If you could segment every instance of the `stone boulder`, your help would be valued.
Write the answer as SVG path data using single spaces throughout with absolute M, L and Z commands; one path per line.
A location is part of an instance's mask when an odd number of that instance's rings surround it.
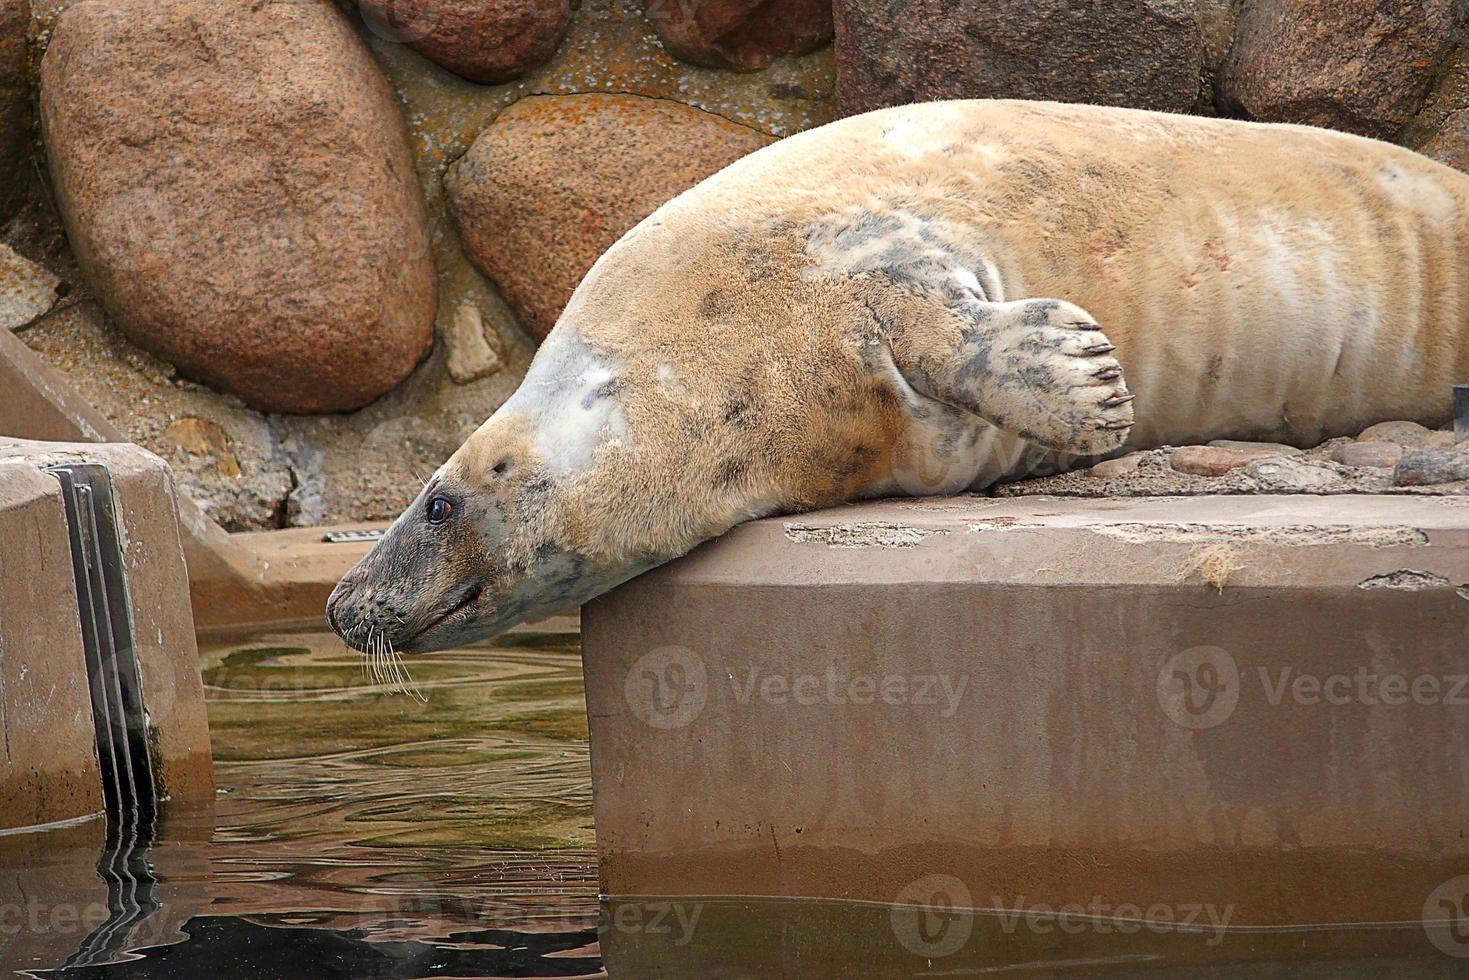
M 261 411 L 316 413 L 356 409 L 398 385 L 429 350 L 433 339 L 435 285 L 424 214 L 401 115 L 384 77 L 343 16 L 327 1 L 247 4 L 199 0 L 91 0 L 72 7 L 61 17 L 43 64 L 41 112 L 55 190 L 74 252 L 108 310 L 134 342 L 175 365 L 183 374 L 236 395 Z
M 767 135 L 712 114 L 670 101 L 635 96 L 596 94 L 522 99 L 503 112 L 446 175 L 446 188 L 468 254 L 475 265 L 498 285 L 530 334 L 542 339 L 554 325 L 571 294 L 598 257 L 632 227 L 671 198 L 743 156 L 771 142 Z
M 1347 442 L 1335 448 L 1332 452 L 1330 458 L 1334 462 L 1347 467 L 1362 468 L 1393 469 L 1406 451 L 1404 446 L 1389 441 L 1369 441 L 1367 442 Z
M 1469 173 L 1469 47 L 1461 47 L 1448 70 L 1442 76 L 1427 100 L 1423 109 L 1404 133 L 1403 144 L 1440 162 Z
M 26 73 L 27 53 L 27 33 L 30 21 L 29 0 L 0 0 L 0 220 L 6 219 L 16 211 L 21 201 L 27 181 L 25 170 L 29 163 L 31 136 L 30 96 Z
M 365 24 L 379 36 L 407 45 L 435 63 L 467 79 L 484 83 L 497 83 L 511 80 L 553 57 L 571 22 L 572 4 L 566 0 L 358 0 Z
M 1069 0 L 835 0 L 838 102 L 844 114 L 927 100 L 961 98 L 1017 98 L 1096 103 L 1171 111 L 1187 111 L 1199 98 L 1204 46 L 1196 0 L 1112 0 L 1082 4 Z
M 1357 437 L 1359 443 L 1391 443 L 1407 448 L 1449 447 L 1453 445 L 1454 439 L 1452 432 L 1430 429 L 1416 422 L 1408 420 L 1393 420 L 1375 424 L 1363 430 Z
M 703 66 L 753 70 L 765 68 L 780 56 L 809 53 L 827 44 L 833 36 L 832 0 L 786 0 L 777 4 L 762 0 L 645 0 L 644 12 L 667 49 L 678 58 Z
M 1320 0 L 1248 0 L 1239 14 L 1233 50 L 1218 78 L 1219 103 L 1229 113 L 1264 121 L 1298 123 L 1334 128 L 1382 139 L 1394 139 L 1413 118 L 1463 32 L 1461 0 L 1378 0 L 1372 3 Z

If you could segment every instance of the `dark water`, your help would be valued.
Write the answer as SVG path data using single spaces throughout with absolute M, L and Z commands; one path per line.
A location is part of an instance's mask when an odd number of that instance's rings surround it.
M 762 980 L 766 978 L 1131 977 L 1224 980 L 1469 977 L 1469 922 L 1449 921 L 1431 941 L 1421 922 L 1289 930 L 1127 927 L 1121 923 L 832 901 L 679 897 L 598 902 L 580 654 L 576 634 L 523 634 L 413 662 L 417 698 L 399 693 L 326 634 L 267 635 L 203 650 L 219 794 L 209 806 L 166 806 L 158 823 L 134 835 L 110 837 L 103 821 L 0 840 L 0 976 L 192 980 L 582 977 Z

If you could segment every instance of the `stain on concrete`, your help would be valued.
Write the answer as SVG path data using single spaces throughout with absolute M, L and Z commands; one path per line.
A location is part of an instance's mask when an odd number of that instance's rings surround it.
M 1434 573 L 1408 569 L 1403 569 L 1372 576 L 1358 583 L 1357 588 L 1370 590 L 1385 589 L 1415 591 L 1448 587 L 1451 583 L 1447 578 Z
M 1040 528 L 1047 525 L 1012 516 L 998 516 L 978 519 L 966 525 L 968 533 L 977 533 L 995 530 L 1022 529 Z
M 1095 533 L 1129 543 L 1163 542 L 1195 545 L 1219 543 L 1250 543 L 1287 546 L 1354 544 L 1376 548 L 1428 545 L 1428 536 L 1423 530 L 1407 526 L 1359 527 L 1344 525 L 1296 525 L 1262 526 L 1221 524 L 1161 523 L 1118 523 L 1087 528 Z
M 817 527 L 801 524 L 785 524 L 785 535 L 788 540 L 801 544 L 821 544 L 837 548 L 904 548 L 917 546 L 930 536 L 950 533 L 942 529 L 922 528 L 888 522 L 867 522 Z

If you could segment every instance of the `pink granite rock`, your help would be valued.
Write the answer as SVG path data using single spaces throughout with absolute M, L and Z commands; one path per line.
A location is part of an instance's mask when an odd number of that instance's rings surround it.
M 475 82 L 492 83 L 509 81 L 553 57 L 571 21 L 572 5 L 568 0 L 358 0 L 365 24 L 379 36 L 406 44 L 440 66 Z
M 319 413 L 356 409 L 391 390 L 408 375 L 432 346 L 436 287 L 423 208 L 398 102 L 373 59 L 345 19 L 330 3 L 222 3 L 215 0 L 95 0 L 70 7 L 60 19 L 43 64 L 41 108 L 53 180 L 73 250 L 108 310 L 135 343 L 175 365 L 183 374 L 235 395 L 261 411 Z
M 1236 449 L 1213 446 L 1185 446 L 1174 450 L 1169 460 L 1171 468 L 1178 472 L 1198 476 L 1217 477 L 1260 459 L 1281 457 L 1281 452 L 1269 449 Z
M 1382 468 L 1391 469 L 1395 467 L 1405 452 L 1404 447 L 1396 443 L 1383 441 L 1348 442 L 1334 449 L 1330 458 L 1335 462 L 1348 467 L 1365 468 Z
M 1135 473 L 1148 454 L 1144 452 L 1135 452 L 1118 458 L 1106 460 L 1096 464 L 1087 471 L 1090 476 L 1102 479 L 1111 479 L 1126 476 Z
M 1220 102 L 1229 110 L 1252 119 L 1329 127 L 1383 139 L 1394 139 L 1419 110 L 1442 65 L 1463 33 L 1462 6 L 1453 0 L 1254 0 L 1241 6 L 1232 53 L 1221 72 L 1218 83 Z
M 540 340 L 550 331 L 577 285 L 599 256 L 627 231 L 670 199 L 732 162 L 770 142 L 764 134 L 716 115 L 668 100 L 626 95 L 587 95 L 524 98 L 503 112 L 447 174 L 445 186 L 471 262 L 497 283 L 530 333 Z
M 1400 420 L 1379 423 L 1369 427 L 1361 432 L 1356 440 L 1363 443 L 1378 442 L 1392 443 L 1407 448 L 1436 447 L 1446 448 L 1453 445 L 1453 433 L 1430 429 L 1416 422 Z
M 783 0 L 773 3 L 768 0 L 644 0 L 644 12 L 668 50 L 680 59 L 704 66 L 752 70 L 764 68 L 780 56 L 808 53 L 830 42 L 834 29 L 831 0 Z

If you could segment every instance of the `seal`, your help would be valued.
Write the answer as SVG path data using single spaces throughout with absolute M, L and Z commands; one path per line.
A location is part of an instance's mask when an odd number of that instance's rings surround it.
M 1050 103 L 975 101 L 915 105 L 857 116 L 784 140 L 741 160 L 661 208 L 606 252 L 579 287 L 515 394 L 466 441 L 331 597 L 327 618 L 349 644 L 424 651 L 460 644 L 584 601 L 749 519 L 879 496 L 949 493 L 1076 465 L 1120 451 L 1228 437 L 1311 444 L 1391 418 L 1446 423 L 1452 382 L 1469 378 L 1469 177 L 1392 145 L 1329 131 Z

